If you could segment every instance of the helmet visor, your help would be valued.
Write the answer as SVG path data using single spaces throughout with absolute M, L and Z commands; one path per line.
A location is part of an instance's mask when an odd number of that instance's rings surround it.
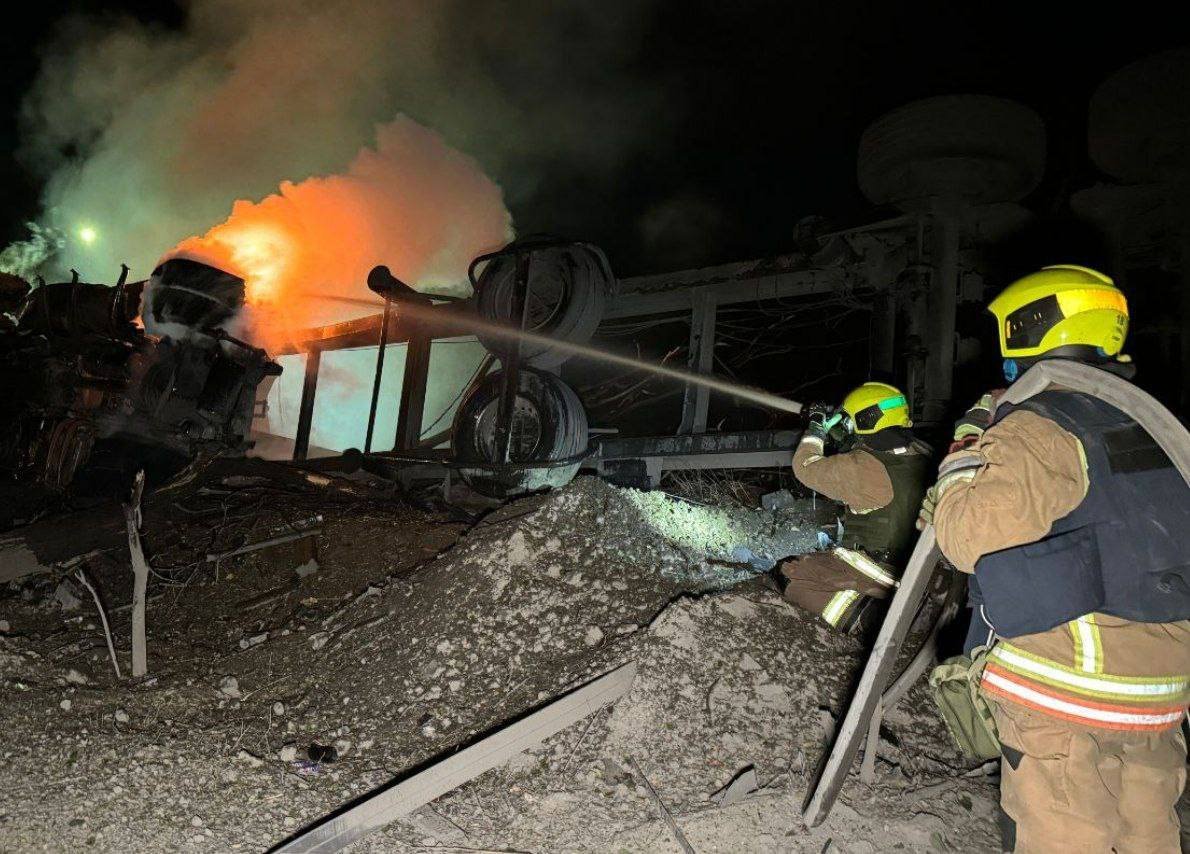
M 1052 327 L 1064 318 L 1060 304 L 1055 294 L 1030 303 L 1009 314 L 1005 320 L 1004 336 L 1006 345 L 1009 350 L 1025 349 L 1039 346 L 1047 333 Z
M 862 430 L 870 430 L 874 428 L 886 411 L 907 405 L 906 399 L 902 394 L 897 396 L 884 399 L 857 412 L 854 419 L 856 428 Z
M 1060 321 L 1083 312 L 1105 309 L 1113 310 L 1126 315 L 1127 307 L 1124 295 L 1118 291 L 1103 289 L 1076 289 L 1057 293 L 1032 302 L 1009 314 L 1005 320 L 1004 336 L 1006 345 L 1009 350 L 1033 348 L 1040 346 L 1046 334 Z

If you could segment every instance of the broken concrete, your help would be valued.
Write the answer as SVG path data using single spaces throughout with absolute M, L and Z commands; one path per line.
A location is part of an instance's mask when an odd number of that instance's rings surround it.
M 272 534 L 276 518 L 300 519 L 316 500 L 326 519 L 315 543 L 321 570 L 295 580 L 297 542 L 228 560 L 216 571 L 204 561 L 211 538 L 144 525 L 147 548 L 167 541 L 168 562 L 176 581 L 148 604 L 156 679 L 140 685 L 115 682 L 98 629 L 40 606 L 44 579 L 10 588 L 3 604 L 14 631 L 0 638 L 0 672 L 10 689 L 0 700 L 8 726 L 0 825 L 9 848 L 60 850 L 265 850 L 328 812 L 434 757 L 442 756 L 626 660 L 638 661 L 638 676 L 627 697 L 353 847 L 361 851 L 421 850 L 439 846 L 546 851 L 676 850 L 674 837 L 632 766 L 639 766 L 696 851 L 822 851 L 828 838 L 841 851 L 885 850 L 889 838 L 905 839 L 906 850 L 992 845 L 994 781 L 967 773 L 919 686 L 888 718 L 875 786 L 850 785 L 832 819 L 811 833 L 799 824 L 797 806 L 860 663 L 861 648 L 793 610 L 755 578 L 725 588 L 724 578 L 699 575 L 698 566 L 718 568 L 740 533 L 761 544 L 813 533 L 821 520 L 684 505 L 667 515 L 657 510 L 671 500 L 581 479 L 562 490 L 502 507 L 465 532 L 449 518 L 389 501 L 334 501 L 302 491 L 266 492 L 268 515 L 240 534 L 244 543 Z M 718 807 L 709 799 L 748 765 L 754 767 L 761 790 L 738 803 Z M 127 568 L 115 562 L 95 578 L 111 602 L 127 601 Z M 915 789 L 949 786 L 923 806 L 910 799 Z M 126 656 L 126 612 L 113 630 Z M 220 493 L 210 500 L 238 507 L 244 496 Z M 317 760 L 309 759 L 311 745 L 334 746 Z

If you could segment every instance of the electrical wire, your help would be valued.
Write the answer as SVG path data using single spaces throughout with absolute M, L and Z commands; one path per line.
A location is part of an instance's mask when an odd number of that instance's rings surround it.
M 491 360 L 485 358 L 466 381 L 459 392 L 447 405 L 440 415 L 427 427 L 419 434 L 419 441 L 432 433 L 433 429 L 453 410 L 467 391 L 483 371 L 491 365 Z

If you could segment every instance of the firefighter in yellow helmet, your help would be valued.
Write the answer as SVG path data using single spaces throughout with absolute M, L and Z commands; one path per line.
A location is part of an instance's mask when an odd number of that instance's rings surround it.
M 792 459 L 794 474 L 803 485 L 847 506 L 840 535 L 823 550 L 787 559 L 774 568 L 774 577 L 786 600 L 820 616 L 827 624 L 843 632 L 860 631 L 873 613 L 872 602 L 890 596 L 913 541 L 915 517 L 929 478 L 931 449 L 912 434 L 907 401 L 902 392 L 888 384 L 867 382 L 848 393 L 840 410 L 820 406 L 811 408 L 808 427 Z M 841 432 L 855 435 L 854 445 L 844 452 L 829 453 L 831 438 Z
M 1190 490 L 1155 441 L 1128 415 L 1093 396 L 1054 388 L 1015 405 L 998 405 L 987 397 L 960 422 L 952 449 L 922 507 L 923 523 L 932 519 L 941 550 L 960 569 L 971 574 L 972 627 L 967 646 L 975 657 L 988 647 L 979 692 L 989 702 L 1002 747 L 1001 787 L 1006 849 L 1022 852 L 1180 852 L 1177 804 L 1185 778 L 1185 744 L 1181 730 L 1190 678 Z M 1108 276 L 1081 266 L 1052 266 L 1014 282 L 991 302 L 1009 382 L 1039 359 L 1070 359 L 1130 378 L 1133 366 L 1121 353 L 1128 327 L 1127 301 Z

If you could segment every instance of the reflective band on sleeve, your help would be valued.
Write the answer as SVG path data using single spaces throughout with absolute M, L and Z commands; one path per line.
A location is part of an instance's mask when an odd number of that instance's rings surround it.
M 1001 641 L 989 652 L 989 657 L 999 663 L 1006 669 L 1057 688 L 1062 688 L 1090 696 L 1138 701 L 1171 700 L 1184 694 L 1190 682 L 1186 677 L 1117 677 L 1099 673 L 1092 676 L 1024 652 Z
M 862 553 L 857 551 L 841 547 L 834 547 L 833 553 L 859 572 L 886 587 L 898 587 L 898 580 L 877 563 Z
M 1095 622 L 1093 613 L 1081 617 L 1069 623 L 1073 637 L 1075 654 L 1075 667 L 1083 672 L 1097 674 L 1103 672 L 1103 651 L 1098 627 Z
M 1156 710 L 1141 710 L 1077 702 L 1048 693 L 1016 681 L 990 666 L 984 671 L 982 683 L 984 690 L 1021 704 L 1040 712 L 1087 725 L 1116 729 L 1141 730 L 1157 730 L 1170 728 L 1179 724 L 1185 713 L 1185 707 Z
M 979 471 L 977 465 L 963 468 L 953 469 L 940 477 L 936 483 L 934 489 L 935 502 L 939 501 L 948 490 L 958 482 L 971 482 Z
M 820 436 L 806 434 L 800 440 L 799 445 L 803 444 L 815 446 L 821 451 L 824 447 L 824 441 Z
M 830 625 L 838 627 L 840 621 L 851 605 L 860 598 L 860 592 L 853 590 L 844 590 L 835 594 L 822 611 L 822 617 Z

